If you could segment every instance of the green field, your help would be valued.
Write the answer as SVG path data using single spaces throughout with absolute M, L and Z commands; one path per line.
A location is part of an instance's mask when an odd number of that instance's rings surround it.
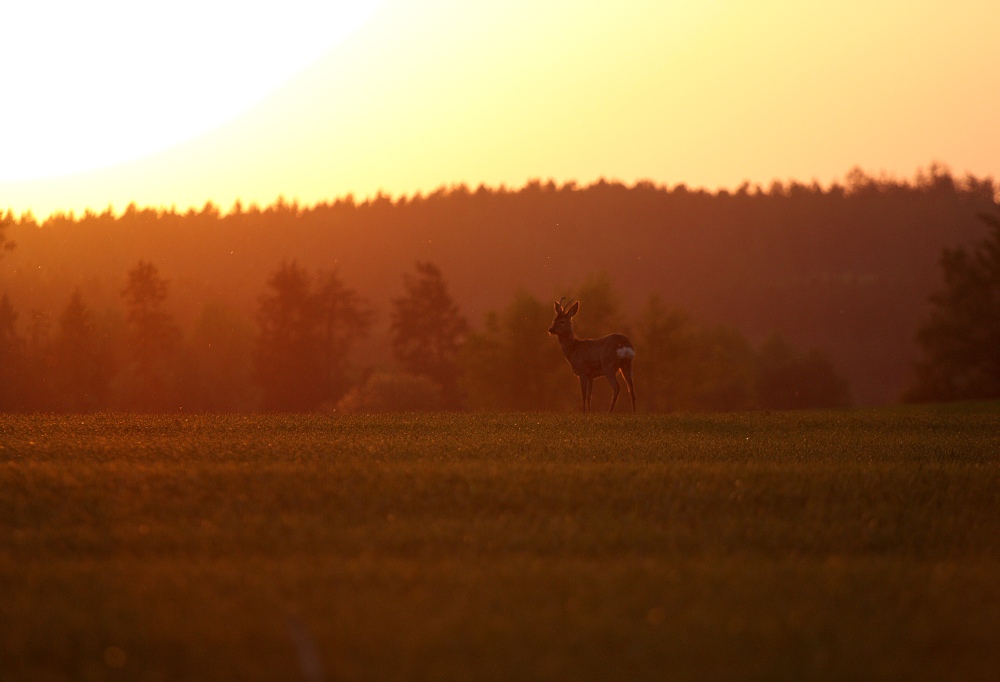
M 475 415 L 338 417 L 302 416 L 0 416 L 0 680 L 11 680 L 957 680 L 996 679 L 1000 666 L 1000 405 L 975 405 L 833 412 L 671 416 Z

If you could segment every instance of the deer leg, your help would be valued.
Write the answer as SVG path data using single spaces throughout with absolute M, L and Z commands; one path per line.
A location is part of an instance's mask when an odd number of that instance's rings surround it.
M 582 407 L 584 414 L 588 411 L 590 396 L 590 389 L 592 385 L 592 381 L 586 376 L 579 376 L 582 399 Z
M 606 376 L 611 385 L 613 392 L 609 410 L 609 414 L 613 411 L 621 390 L 617 377 L 617 369 L 613 369 L 611 373 L 606 373 Z
M 636 411 L 636 402 L 632 374 L 632 363 L 630 359 L 628 361 L 623 363 L 620 369 L 625 381 L 628 392 L 631 400 L 634 414 Z

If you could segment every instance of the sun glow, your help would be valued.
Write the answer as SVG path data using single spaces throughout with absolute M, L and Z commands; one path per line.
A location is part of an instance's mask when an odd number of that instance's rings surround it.
M 137 205 L 191 207 L 271 202 L 279 195 L 309 204 L 339 196 L 406 195 L 456 183 L 518 186 L 534 177 L 588 183 L 602 177 L 629 182 L 644 180 L 712 189 L 793 179 L 824 184 L 840 180 L 852 167 L 904 177 L 935 160 L 976 176 L 997 175 L 1000 137 L 992 133 L 1000 106 L 1000 89 L 991 87 L 1000 54 L 991 28 L 1000 22 L 1000 5 L 993 0 L 958 0 L 951 4 L 853 0 L 816 4 L 792 0 L 622 0 L 613 4 L 567 0 L 484 2 L 461 0 L 249 0 L 184 0 L 165 2 L 35 0 L 9 3 L 1 14 L 0 69 L 5 97 L 0 110 L 0 209 L 44 217 L 54 212 Z
M 128 0 L 99 0 L 84 3 L 55 0 L 33 0 L 4 8 L 5 29 L 0 51 L 6 97 L 0 129 L 0 180 L 20 180 L 63 175 L 101 167 L 146 155 L 208 131 L 240 114 L 364 23 L 375 12 L 379 0 L 283 0 L 279 2 L 237 2 L 233 0 L 179 0 L 151 3 Z

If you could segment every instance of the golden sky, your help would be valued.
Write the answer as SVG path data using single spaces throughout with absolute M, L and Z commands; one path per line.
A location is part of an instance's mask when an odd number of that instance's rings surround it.
M 0 117 L 0 207 L 44 217 L 54 210 L 122 209 L 129 203 L 185 209 L 211 200 L 227 209 L 236 200 L 268 204 L 280 195 L 308 204 L 350 193 L 407 195 L 457 183 L 518 186 L 533 178 L 586 183 L 602 178 L 715 188 L 792 179 L 828 184 L 855 167 L 906 178 L 937 160 L 959 173 L 1000 176 L 1000 37 L 1000 3 L 992 1 L 848 0 L 814 4 L 796 0 L 620 0 L 614 3 L 579 0 L 507 0 L 501 4 L 456 0 L 290 0 L 250 3 L 227 0 L 179 0 L 155 5 L 118 0 L 79 3 L 39 0 L 10 20 L 23 28 L 0 49 L 7 94 Z

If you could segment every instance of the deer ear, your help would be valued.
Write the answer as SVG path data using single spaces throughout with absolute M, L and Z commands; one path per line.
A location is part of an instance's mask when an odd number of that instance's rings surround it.
M 575 302 L 568 310 L 567 313 L 568 317 L 572 317 L 576 315 L 579 309 L 579 302 Z
M 554 310 L 557 316 L 563 313 L 561 306 L 559 302 L 554 302 Z

